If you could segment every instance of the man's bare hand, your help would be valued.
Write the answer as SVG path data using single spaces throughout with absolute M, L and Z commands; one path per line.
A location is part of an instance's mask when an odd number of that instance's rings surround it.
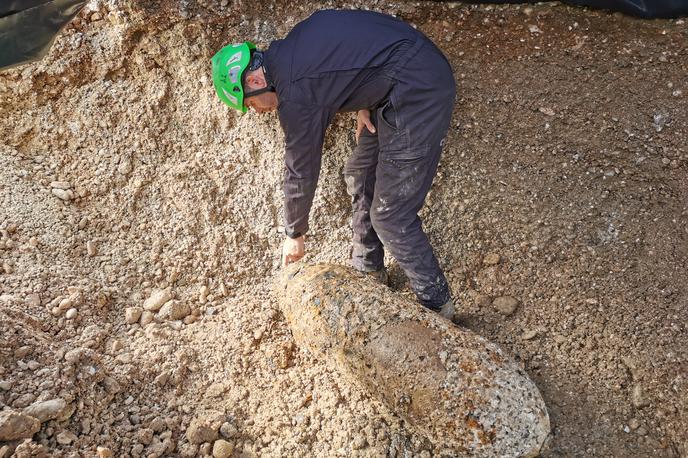
M 305 254 L 305 247 L 304 238 L 305 237 L 301 236 L 293 239 L 286 236 L 283 246 L 282 253 L 282 268 L 292 263 L 300 260 Z
M 368 129 L 371 133 L 375 134 L 376 130 L 370 118 L 370 110 L 365 109 L 357 111 L 356 141 L 358 145 L 360 135 L 362 132 L 364 127 Z

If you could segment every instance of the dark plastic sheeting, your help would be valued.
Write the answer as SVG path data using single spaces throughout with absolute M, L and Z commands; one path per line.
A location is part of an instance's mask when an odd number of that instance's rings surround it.
M 85 4 L 86 0 L 12 0 L 7 2 L 0 0 L 0 70 L 42 58 L 48 51 L 56 35 L 82 8 Z
M 688 0 L 565 0 L 566 3 L 618 11 L 631 15 L 647 18 L 671 18 L 688 15 Z
M 622 12 L 626 14 L 649 19 L 654 18 L 673 18 L 688 15 L 688 0 L 561 0 L 565 3 L 581 6 L 586 6 L 599 9 Z M 521 0 L 489 0 L 485 2 L 466 0 L 466 3 L 535 3 Z

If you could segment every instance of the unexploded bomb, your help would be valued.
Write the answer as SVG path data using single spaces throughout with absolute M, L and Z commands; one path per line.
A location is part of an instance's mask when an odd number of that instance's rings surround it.
M 298 343 L 337 367 L 340 373 L 353 379 L 441 449 L 452 449 L 456 454 L 476 456 L 534 456 L 538 454 L 551 429 L 545 404 L 538 390 L 522 369 L 494 344 L 474 333 L 456 326 L 408 299 L 400 298 L 391 290 L 348 268 L 332 265 L 309 266 L 298 263 L 287 266 L 277 286 L 280 305 Z

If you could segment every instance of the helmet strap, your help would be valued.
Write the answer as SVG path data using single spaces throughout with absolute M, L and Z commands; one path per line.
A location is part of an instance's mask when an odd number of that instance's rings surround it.
M 264 88 L 258 89 L 249 93 L 245 93 L 244 95 L 244 99 L 262 94 L 268 92 L 276 92 L 276 91 L 274 87 L 275 86 L 269 85 Z

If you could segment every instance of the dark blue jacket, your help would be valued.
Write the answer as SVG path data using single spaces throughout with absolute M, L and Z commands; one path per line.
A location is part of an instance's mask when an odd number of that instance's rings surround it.
M 268 77 L 275 86 L 279 103 L 278 108 L 279 119 L 285 134 L 285 161 L 286 167 L 284 187 L 285 200 L 284 213 L 286 234 L 292 237 L 304 234 L 308 231 L 308 218 L 320 172 L 322 148 L 326 129 L 337 112 L 355 111 L 367 108 L 373 108 L 383 100 L 392 88 L 394 71 L 404 63 L 419 41 L 428 39 L 406 23 L 391 16 L 367 11 L 326 10 L 317 12 L 295 26 L 284 39 L 272 42 L 265 56 L 265 66 Z

